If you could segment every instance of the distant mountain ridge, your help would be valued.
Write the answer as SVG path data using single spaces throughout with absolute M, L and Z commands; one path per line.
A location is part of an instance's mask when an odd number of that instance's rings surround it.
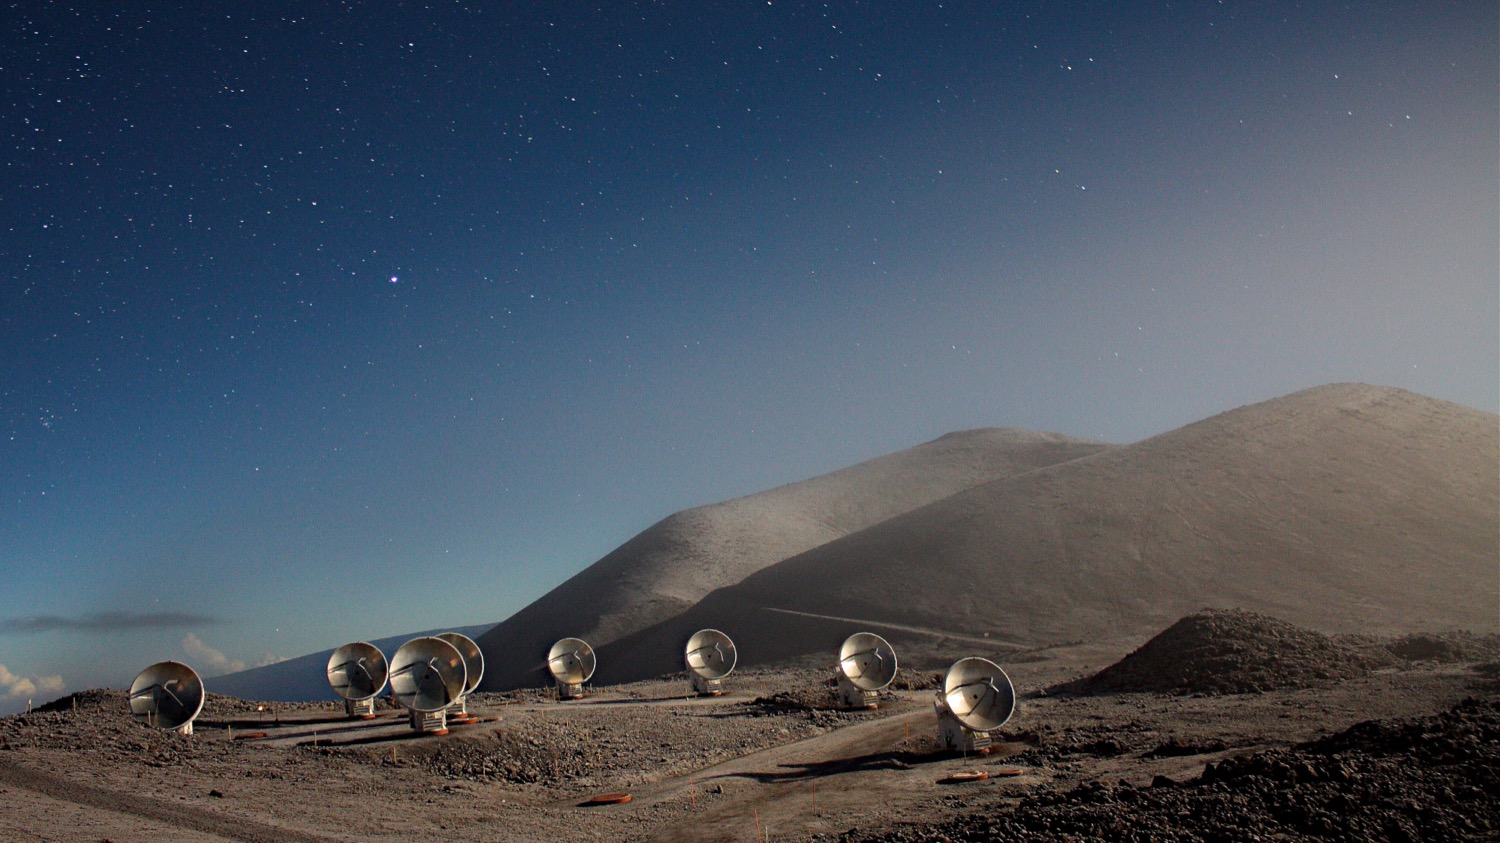
M 484 691 L 543 684 L 545 652 L 558 637 L 584 637 L 599 650 L 598 683 L 622 682 L 681 671 L 681 646 L 691 632 L 710 625 L 732 634 L 744 665 L 831 654 L 846 634 L 870 627 L 904 650 L 996 655 L 1064 643 L 1147 635 L 1205 606 L 1237 607 L 1326 631 L 1500 630 L 1500 417 L 1399 389 L 1337 383 L 1238 408 L 1133 444 L 1120 446 L 1006 428 L 965 431 L 812 479 L 666 517 L 499 625 L 470 628 L 487 656 Z M 212 690 L 261 700 L 329 697 L 322 674 L 330 651 L 209 681 Z
M 1151 633 L 1205 605 L 1239 607 L 1325 631 L 1384 632 L 1462 628 L 1491 633 L 1500 625 L 1500 419 L 1490 414 L 1397 389 L 1346 384 L 1321 387 L 1233 410 L 1149 439 L 978 486 L 787 559 L 707 597 L 686 613 L 600 650 L 599 682 L 612 682 L 680 670 L 680 642 L 697 627 L 714 625 L 735 637 L 744 664 L 832 651 L 858 620 L 885 626 L 892 639 L 911 642 L 947 635 L 995 641 L 997 651 Z
M 321 699 L 339 700 L 327 681 L 326 671 L 329 659 L 334 651 L 350 639 L 330 648 L 268 665 L 228 674 L 204 678 L 205 689 L 212 693 L 225 694 L 249 700 L 295 702 Z M 388 661 L 400 645 L 413 638 L 445 632 L 457 632 L 475 639 L 493 625 L 482 624 L 449 628 L 442 628 L 376 639 L 367 642 L 379 648 Z
M 545 655 L 552 643 L 563 637 L 580 637 L 598 647 L 687 611 L 706 595 L 787 558 L 974 486 L 1108 449 L 1110 445 L 1053 434 L 1010 429 L 987 428 L 949 434 L 930 442 L 810 479 L 724 502 L 681 511 L 658 522 L 478 639 L 488 662 L 481 690 L 497 690 L 544 681 Z
M 486 669 L 481 691 L 540 685 L 545 679 L 545 653 L 560 637 L 582 637 L 597 646 L 683 612 L 716 588 L 736 582 L 748 573 L 887 517 L 992 479 L 1114 446 L 1065 436 L 1012 429 L 989 428 L 948 434 L 931 442 L 827 474 L 728 501 L 671 514 L 503 622 L 456 630 L 476 639 L 485 653 Z M 247 698 L 281 701 L 332 698 L 324 675 L 331 648 L 271 665 L 207 679 L 210 690 Z M 403 642 L 424 632 L 371 641 L 389 656 Z

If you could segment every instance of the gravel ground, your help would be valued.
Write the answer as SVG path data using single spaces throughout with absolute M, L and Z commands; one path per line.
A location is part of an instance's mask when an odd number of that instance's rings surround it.
M 684 677 L 593 689 L 586 700 L 559 703 L 543 690 L 475 695 L 469 709 L 485 719 L 445 736 L 415 735 L 383 704 L 377 721 L 349 722 L 335 703 L 269 704 L 209 694 L 193 737 L 145 727 L 129 716 L 123 690 L 88 690 L 0 724 L 0 840 L 397 841 L 426 838 L 487 843 L 529 840 L 629 841 L 896 840 L 1500 839 L 1495 793 L 1500 734 L 1500 666 L 1491 637 L 1449 633 L 1380 641 L 1327 639 L 1243 613 L 1217 613 L 1178 625 L 1126 657 L 1065 649 L 1008 666 L 1021 694 L 1016 716 L 997 735 L 998 752 L 984 759 L 937 750 L 932 671 L 903 671 L 901 687 L 883 694 L 879 711 L 842 711 L 833 695 L 829 670 L 803 667 L 736 672 L 725 698 L 691 698 Z M 1062 693 L 1068 677 L 1147 676 L 1151 661 L 1178 673 L 1148 690 Z M 1367 654 L 1359 669 L 1307 673 L 1307 657 L 1329 646 Z M 633 793 L 631 804 L 580 808 L 589 797 L 612 792 Z M 995 773 L 988 780 L 939 784 L 965 769 Z M 1264 651 L 1280 647 L 1286 657 L 1269 661 Z
M 1025 798 L 1011 809 L 991 816 L 968 816 L 919 828 L 909 827 L 823 838 L 856 843 L 875 840 L 961 843 L 965 841 L 1054 840 L 1189 841 L 1278 839 L 1433 841 L 1500 839 L 1500 700 L 1471 698 L 1438 715 L 1393 721 L 1367 721 L 1324 739 L 1209 763 L 1198 778 L 1181 783 L 1159 776 L 1147 789 L 1092 780 L 1069 790 Z

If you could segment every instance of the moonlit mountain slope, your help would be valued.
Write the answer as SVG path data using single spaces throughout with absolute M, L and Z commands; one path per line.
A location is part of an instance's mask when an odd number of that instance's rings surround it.
M 981 429 L 947 435 L 935 441 L 825 475 L 745 497 L 680 512 L 663 519 L 478 639 L 488 661 L 484 688 L 491 689 L 538 682 L 549 646 L 560 637 L 581 637 L 599 646 L 681 613 L 715 589 L 731 585 L 769 565 L 977 485 L 1106 450 L 1111 446 L 1056 435 L 999 429 Z
M 745 664 L 835 650 L 843 635 L 866 627 L 902 642 L 929 643 L 947 637 L 959 649 L 984 640 L 1004 649 L 1041 648 L 1066 642 L 1145 634 L 1203 606 L 1239 606 L 1326 631 L 1381 633 L 1454 628 L 1493 631 L 1500 627 L 1500 581 L 1496 567 L 1500 554 L 1500 425 L 1494 415 L 1397 389 L 1333 384 L 1234 410 L 1134 444 L 985 484 L 810 550 L 708 596 L 687 613 L 601 650 L 599 680 L 605 682 L 681 670 L 681 644 L 694 629 L 711 625 L 732 634 Z

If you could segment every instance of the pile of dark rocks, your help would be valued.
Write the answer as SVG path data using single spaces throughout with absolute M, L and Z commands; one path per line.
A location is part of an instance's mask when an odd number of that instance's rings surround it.
M 1180 620 L 1119 661 L 1092 676 L 1057 687 L 1054 692 L 1081 694 L 1125 693 L 1134 692 L 1211 695 L 1248 693 L 1323 686 L 1362 675 L 1383 663 L 1377 658 L 1325 635 L 1265 615 L 1237 609 L 1207 609 Z
M 1477 662 L 1500 658 L 1500 635 L 1491 634 L 1481 635 L 1466 631 L 1450 631 L 1443 633 L 1413 633 L 1393 639 L 1385 645 L 1391 654 L 1403 661 L 1448 663 Z
M 912 843 L 1030 840 L 1191 841 L 1277 839 L 1440 841 L 1500 838 L 1500 713 L 1500 699 L 1469 699 L 1438 715 L 1406 720 L 1365 722 L 1330 737 L 1288 748 L 1229 758 L 1207 766 L 1197 779 L 1178 783 L 1160 776 L 1149 788 L 1095 780 L 1068 791 L 1035 795 L 1004 812 L 970 815 L 928 826 L 907 826 L 816 839 L 864 843 L 875 839 Z

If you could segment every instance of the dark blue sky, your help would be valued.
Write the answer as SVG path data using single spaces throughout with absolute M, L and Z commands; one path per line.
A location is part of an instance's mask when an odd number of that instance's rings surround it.
M 1390 384 L 1493 411 L 1500 407 L 1497 10 L 1493 3 L 758 3 L 709 4 L 225 4 L 10 4 L 0 21 L 0 496 L 0 709 L 67 688 L 124 682 L 149 661 L 181 657 L 209 672 L 408 630 L 500 620 L 669 512 L 790 482 L 971 426 L 1017 426 L 1129 442 L 1238 405 L 1334 380 Z

